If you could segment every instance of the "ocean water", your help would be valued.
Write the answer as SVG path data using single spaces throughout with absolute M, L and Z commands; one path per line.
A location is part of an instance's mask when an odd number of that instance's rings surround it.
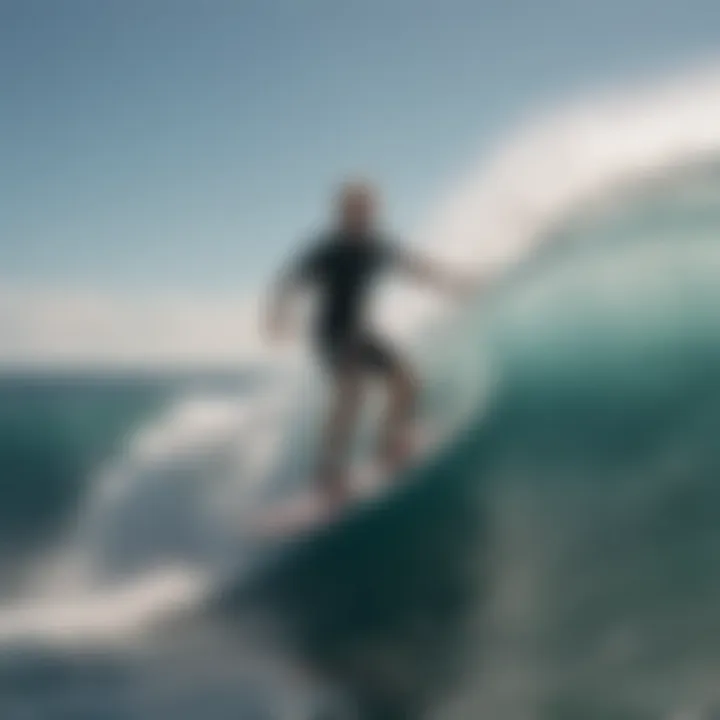
M 341 525 L 290 544 L 262 541 L 247 531 L 258 511 L 303 484 L 312 457 L 322 396 L 311 371 L 262 378 L 243 369 L 236 375 L 7 375 L 0 384 L 0 543 L 2 599 L 0 606 L 0 718 L 135 720 L 171 717 L 179 720 L 387 718 L 599 719 L 712 718 L 720 711 L 720 443 L 720 289 L 720 166 L 711 148 L 672 141 L 671 127 L 662 144 L 630 134 L 613 173 L 603 170 L 592 193 L 589 173 L 572 176 L 563 187 L 583 190 L 547 218 L 537 203 L 521 218 L 525 241 L 513 243 L 502 273 L 485 294 L 441 320 L 429 321 L 412 345 L 425 383 L 421 421 L 441 432 L 442 442 L 382 504 L 365 507 Z M 488 180 L 470 207 L 501 199 Z M 607 159 L 593 139 L 585 164 L 596 169 Z M 499 208 L 515 231 L 521 200 L 514 194 L 513 212 Z M 463 227 L 472 235 L 485 229 L 480 216 L 471 215 Z M 572 158 L 576 170 L 583 145 L 577 139 Z

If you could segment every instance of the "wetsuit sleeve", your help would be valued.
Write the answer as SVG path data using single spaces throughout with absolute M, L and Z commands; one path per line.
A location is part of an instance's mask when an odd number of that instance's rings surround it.
M 393 240 L 384 240 L 380 246 L 380 263 L 385 267 L 393 269 L 403 269 L 407 267 L 409 262 L 409 257 L 407 251 L 397 242 Z

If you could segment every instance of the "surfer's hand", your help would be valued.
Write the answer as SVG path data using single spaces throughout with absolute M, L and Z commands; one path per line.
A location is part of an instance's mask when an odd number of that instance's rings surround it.
M 290 334 L 287 319 L 281 315 L 271 314 L 266 323 L 266 333 L 269 341 L 275 343 L 280 343 L 288 339 Z
M 290 337 L 292 329 L 292 319 L 293 286 L 285 282 L 278 285 L 274 288 L 269 298 L 264 317 L 264 331 L 269 342 L 278 343 L 286 340 Z

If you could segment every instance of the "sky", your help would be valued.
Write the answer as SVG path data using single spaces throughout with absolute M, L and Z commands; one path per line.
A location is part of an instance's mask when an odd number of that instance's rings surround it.
M 564 98 L 635 76 L 657 74 L 714 55 L 720 45 L 720 6 L 716 0 L 547 0 L 150 0 L 0 0 L 0 287 L 82 288 L 121 294 L 245 295 L 256 287 L 327 218 L 333 184 L 350 173 L 371 177 L 385 190 L 387 224 L 400 233 L 412 234 L 456 176 L 535 112 Z

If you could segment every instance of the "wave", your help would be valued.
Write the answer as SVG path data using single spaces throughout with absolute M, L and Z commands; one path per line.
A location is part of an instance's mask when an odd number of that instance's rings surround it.
M 78 526 L 62 549 L 62 568 L 29 599 L 0 611 L 0 641 L 111 639 L 176 614 L 179 608 L 235 622 L 248 603 L 274 617 L 301 658 L 363 704 L 369 717 L 411 717 L 432 709 L 449 717 L 488 716 L 557 716 L 591 706 L 598 713 L 689 702 L 691 681 L 664 692 L 646 654 L 665 648 L 688 663 L 663 665 L 663 672 L 693 672 L 697 656 L 676 620 L 693 608 L 692 585 L 704 604 L 695 615 L 694 633 L 713 625 L 709 609 L 717 589 L 703 566 L 683 577 L 683 563 L 714 546 L 701 504 L 717 502 L 708 478 L 715 459 L 708 435 L 717 417 L 712 313 L 686 324 L 711 294 L 717 253 L 709 237 L 719 225 L 713 193 L 720 147 L 720 76 L 710 70 L 663 85 L 580 104 L 531 125 L 454 191 L 417 239 L 441 259 L 474 266 L 497 279 L 489 292 L 448 320 L 446 307 L 393 290 L 382 319 L 415 346 L 427 380 L 426 420 L 446 431 L 447 442 L 387 504 L 369 509 L 342 526 L 269 559 L 242 532 L 245 517 L 306 477 L 315 436 L 306 419 L 317 417 L 322 399 L 313 376 L 303 369 L 250 398 L 186 398 L 139 430 L 127 453 L 112 463 L 80 508 Z M 670 499 L 678 497 L 707 534 L 680 542 Z M 623 667 L 636 686 L 648 688 L 639 702 L 630 683 L 603 701 Z M 712 683 L 696 680 L 693 700 L 712 701 Z M 652 565 L 652 542 L 672 557 L 664 569 Z M 666 244 L 658 240 L 654 220 L 664 208 Z M 716 667 L 715 647 L 700 643 L 709 667 Z M 95 610 L 67 616 L 68 603 Z M 671 272 L 685 262 L 686 280 Z M 638 620 L 642 610 L 650 613 L 651 624 Z M 70 632 L 52 632 L 57 621 Z

